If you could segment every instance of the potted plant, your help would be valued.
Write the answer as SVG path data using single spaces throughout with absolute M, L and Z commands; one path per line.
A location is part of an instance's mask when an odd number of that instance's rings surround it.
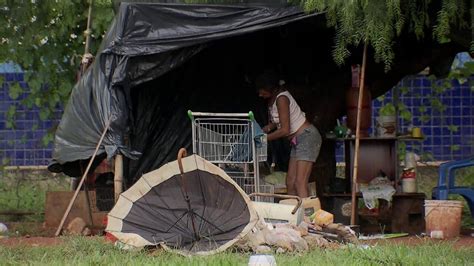
M 376 128 L 377 136 L 382 137 L 396 137 L 396 109 L 393 103 L 387 103 L 379 109 L 379 114 L 376 120 Z

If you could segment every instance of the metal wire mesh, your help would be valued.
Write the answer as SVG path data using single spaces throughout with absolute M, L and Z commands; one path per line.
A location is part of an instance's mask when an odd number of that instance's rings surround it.
M 195 129 L 194 142 L 196 145 L 196 153 L 207 160 L 216 163 L 248 163 L 253 162 L 253 141 L 259 141 L 256 145 L 255 151 L 258 161 L 267 161 L 267 147 L 266 136 L 259 136 L 256 140 L 253 138 L 254 132 L 252 121 L 245 119 L 229 119 L 225 120 L 213 118 L 197 118 L 194 123 Z
M 266 183 L 265 184 L 263 180 L 259 180 L 259 191 L 256 191 L 256 178 L 254 175 L 254 171 L 250 170 L 248 164 L 244 164 L 236 166 L 227 166 L 219 165 L 239 186 L 243 189 L 245 193 L 250 194 L 256 192 L 269 193 L 274 194 L 274 185 Z M 273 198 L 263 198 L 263 201 L 273 202 Z
M 198 155 L 222 168 L 247 194 L 257 192 L 274 193 L 274 186 L 270 184 L 263 184 L 258 175 L 258 162 L 267 161 L 267 145 L 266 134 L 256 134 L 255 122 L 248 118 L 226 117 L 214 117 L 201 117 L 193 119 L 193 152 Z M 260 200 L 272 202 L 272 198 L 265 198 Z

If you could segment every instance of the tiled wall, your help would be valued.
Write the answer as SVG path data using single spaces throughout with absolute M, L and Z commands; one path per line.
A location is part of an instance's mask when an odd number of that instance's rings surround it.
M 42 143 L 42 138 L 51 127 L 55 121 L 41 121 L 39 117 L 39 112 L 37 108 L 29 110 L 20 104 L 25 95 L 13 101 L 9 96 L 9 86 L 18 82 L 20 86 L 27 91 L 29 86 L 24 82 L 24 73 L 0 73 L 3 83 L 0 88 L 0 164 L 5 165 L 23 166 L 26 165 L 47 165 L 51 157 L 52 149 L 52 145 L 44 146 Z M 17 105 L 17 114 L 15 122 L 15 128 L 7 128 L 6 123 L 7 112 L 10 105 Z
M 474 156 L 474 93 L 470 88 L 469 83 L 461 84 L 454 82 L 452 88 L 442 93 L 440 99 L 448 107 L 442 114 L 431 108 L 429 95 L 432 95 L 432 81 L 425 76 L 419 75 L 404 78 L 394 89 L 399 89 L 400 101 L 404 103 L 413 115 L 412 119 L 408 122 L 401 119 L 399 132 L 405 132 L 410 125 L 421 127 L 425 137 L 424 141 L 407 142 L 407 150 L 413 150 L 422 155 L 433 155 L 425 158 L 433 160 L 450 160 Z M 20 105 L 21 97 L 13 101 L 8 94 L 8 87 L 18 81 L 20 86 L 27 89 L 23 73 L 0 73 L 4 80 L 0 90 L 0 162 L 7 160 L 9 165 L 47 165 L 51 157 L 52 145 L 44 146 L 41 139 L 56 121 L 40 121 L 38 109 L 28 110 Z M 6 113 L 10 105 L 17 105 L 16 129 L 6 128 Z M 383 103 L 392 101 L 393 90 L 386 94 L 383 101 L 373 100 L 373 119 L 377 118 L 378 110 Z M 427 106 L 427 115 L 432 118 L 427 121 L 420 121 L 421 114 L 418 109 L 419 106 Z M 343 148 L 340 144 L 337 150 L 337 160 L 343 162 Z M 448 130 L 450 125 L 457 126 L 457 131 Z
M 466 82 L 461 84 L 456 81 L 451 82 L 451 87 L 436 97 L 446 108 L 443 112 L 439 112 L 433 105 L 430 100 L 435 93 L 434 87 L 442 81 L 430 80 L 428 77 L 421 75 L 405 77 L 398 85 L 381 98 L 373 100 L 372 109 L 372 115 L 373 121 L 371 130 L 375 128 L 374 122 L 380 108 L 384 104 L 388 102 L 392 102 L 394 93 L 398 90 L 399 98 L 399 102 L 403 103 L 413 116 L 409 121 L 399 118 L 399 125 L 398 132 L 407 132 L 409 126 L 420 127 L 424 136 L 424 141 L 414 141 L 406 142 L 406 150 L 413 151 L 422 156 L 423 159 L 431 161 L 442 161 L 459 159 L 474 156 L 474 92 L 470 86 L 470 82 Z M 343 149 L 342 145 L 338 144 L 337 153 L 337 161 L 343 162 Z M 426 113 L 420 113 L 420 106 L 426 107 Z M 470 77 L 470 81 L 474 82 L 474 77 Z M 424 121 L 423 116 L 430 118 Z

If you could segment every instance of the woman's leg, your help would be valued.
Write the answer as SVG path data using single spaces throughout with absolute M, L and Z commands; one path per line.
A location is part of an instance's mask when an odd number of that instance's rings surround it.
M 296 163 L 296 177 L 295 181 L 296 195 L 302 198 L 308 197 L 309 195 L 308 183 L 309 177 L 311 173 L 313 165 L 313 162 L 309 161 L 299 160 Z
M 286 182 L 287 192 L 288 195 L 297 195 L 297 191 L 295 185 L 295 183 L 297 175 L 297 162 L 295 158 L 290 158 L 289 163 L 288 170 L 286 178 Z

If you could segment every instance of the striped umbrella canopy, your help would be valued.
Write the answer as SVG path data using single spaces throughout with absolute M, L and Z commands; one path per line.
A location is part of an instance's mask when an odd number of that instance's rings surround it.
M 166 164 L 160 168 L 144 175 L 129 189 L 121 194 L 116 204 L 108 215 L 108 222 L 106 230 L 122 242 L 135 247 L 154 246 L 158 245 L 185 255 L 210 255 L 224 250 L 243 237 L 256 225 L 258 217 L 250 199 L 245 193 L 223 170 L 195 154 L 181 159 L 186 150 L 181 149 L 177 160 Z

